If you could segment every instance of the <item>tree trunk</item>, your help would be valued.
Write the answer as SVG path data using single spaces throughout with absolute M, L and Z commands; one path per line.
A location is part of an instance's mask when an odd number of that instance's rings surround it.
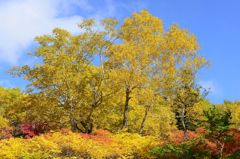
M 75 133 L 76 131 L 76 124 L 73 117 L 70 118 L 71 127 L 71 131 Z
M 127 114 L 129 106 L 130 94 L 130 90 L 128 87 L 126 90 L 126 97 L 124 110 L 124 114 L 123 125 L 121 129 L 125 129 L 127 125 Z
M 184 120 L 184 114 L 185 108 L 185 104 L 183 104 L 182 111 L 182 118 L 181 116 L 182 120 L 182 123 L 184 131 L 185 138 L 186 146 L 188 146 L 187 141 L 187 132 Z
M 84 131 L 79 128 L 78 129 L 82 132 L 88 134 L 90 134 L 92 132 L 93 124 L 91 123 L 86 124 L 84 121 L 79 122 L 81 123 L 85 130 Z
M 146 121 L 149 110 L 151 106 L 152 105 L 149 105 L 146 110 L 145 113 L 141 126 L 139 131 L 139 135 L 142 135 L 143 129 L 145 125 L 145 121 Z
M 87 134 L 91 133 L 92 129 L 92 125 L 90 123 L 90 129 L 89 126 L 90 121 L 94 108 L 95 110 L 96 105 L 92 105 L 92 108 L 90 113 L 88 117 L 87 118 L 85 125 L 85 133 Z

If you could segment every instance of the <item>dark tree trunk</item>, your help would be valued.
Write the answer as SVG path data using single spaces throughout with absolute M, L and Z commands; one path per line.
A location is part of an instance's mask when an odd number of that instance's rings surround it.
M 71 119 L 70 120 L 71 126 L 71 130 L 74 134 L 76 131 L 76 124 L 73 118 Z
M 78 130 L 79 130 L 83 133 L 90 134 L 91 133 L 93 128 L 93 124 L 91 123 L 87 123 L 83 121 L 80 122 L 84 128 L 84 130 L 83 130 L 78 127 L 77 126 Z
M 123 125 L 121 129 L 125 129 L 127 125 L 127 114 L 129 106 L 130 95 L 130 91 L 131 92 L 129 88 L 127 88 L 126 91 L 126 97 L 124 110 L 124 114 Z

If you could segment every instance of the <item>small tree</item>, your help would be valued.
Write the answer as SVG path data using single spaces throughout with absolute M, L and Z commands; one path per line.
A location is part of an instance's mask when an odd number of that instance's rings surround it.
M 202 88 L 202 86 L 198 86 L 195 82 L 196 77 L 194 73 L 193 72 L 185 69 L 181 75 L 181 83 L 175 88 L 174 92 L 173 103 L 174 107 L 176 107 L 175 111 L 180 115 L 176 117 L 179 118 L 181 118 L 181 120 L 185 136 L 185 141 L 187 146 L 187 140 L 188 142 L 187 135 L 187 129 L 185 121 L 186 117 L 190 115 L 186 110 L 186 109 L 194 106 L 194 104 L 204 100 L 207 95 L 208 95 L 209 91 L 208 92 L 205 88 L 202 93 L 200 92 Z
M 232 136 L 228 133 L 226 133 L 230 131 L 229 125 L 234 124 L 230 122 L 231 118 L 231 113 L 230 111 L 226 111 L 218 112 L 215 107 L 214 105 L 213 108 L 207 111 L 204 111 L 204 116 L 208 119 L 202 122 L 205 122 L 204 126 L 208 133 L 204 136 L 213 142 L 217 144 L 218 153 L 220 154 L 220 159 L 222 159 L 223 155 L 223 151 L 226 143 L 229 142 L 231 142 L 232 138 Z

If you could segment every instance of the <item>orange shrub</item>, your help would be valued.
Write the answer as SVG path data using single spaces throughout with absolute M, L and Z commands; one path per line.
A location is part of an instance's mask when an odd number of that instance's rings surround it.
M 177 131 L 172 134 L 172 135 L 167 138 L 167 141 L 171 141 L 178 145 L 179 144 L 185 142 L 184 131 L 180 130 L 181 131 Z M 187 133 L 188 141 L 192 139 L 200 137 L 199 136 L 199 135 L 192 131 L 187 130 Z
M 105 137 L 110 137 L 111 135 L 111 133 L 107 131 L 102 129 L 99 129 L 94 131 L 90 134 L 93 135 L 95 135 L 93 136 L 97 135 Z

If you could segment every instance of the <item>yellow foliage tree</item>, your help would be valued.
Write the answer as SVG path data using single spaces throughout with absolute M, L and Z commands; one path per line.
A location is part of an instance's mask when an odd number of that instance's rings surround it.
M 200 47 L 195 36 L 185 29 L 180 28 L 176 23 L 169 27 L 167 31 L 164 31 L 162 19 L 153 16 L 146 10 L 139 11 L 141 13 L 134 12 L 130 18 L 126 18 L 122 26 L 118 29 L 115 29 L 119 21 L 112 19 L 105 19 L 101 21 L 104 31 L 93 29 L 96 25 L 93 19 L 83 21 L 79 26 L 86 31 L 79 35 L 71 35 L 68 31 L 58 28 L 54 29 L 52 35 L 45 35 L 34 38 L 41 45 L 32 53 L 27 54 L 38 57 L 43 60 L 43 64 L 37 63 L 33 68 L 26 65 L 12 68 L 7 72 L 12 75 L 22 76 L 30 82 L 26 90 L 27 95 L 24 95 L 20 102 L 14 104 L 27 114 L 29 118 L 36 120 L 44 120 L 61 124 L 71 128 L 72 132 L 80 131 L 86 133 L 90 133 L 94 129 L 104 128 L 116 131 L 116 127 L 120 129 L 131 128 L 133 132 L 139 132 L 140 135 L 144 131 L 149 131 L 156 132 L 159 127 L 164 127 L 164 123 L 169 126 L 175 120 L 170 118 L 173 114 L 170 105 L 166 100 L 167 96 L 166 90 L 170 90 L 170 87 L 176 86 L 185 77 L 180 76 L 184 69 L 188 69 L 194 72 L 198 70 L 202 67 L 208 66 L 209 62 L 198 54 Z M 98 55 L 100 63 L 99 66 L 94 66 L 92 62 Z M 122 43 L 114 43 L 116 38 L 122 39 Z M 12 107 L 12 114 L 18 111 L 16 108 Z
M 31 109 L 36 114 L 47 117 L 52 121 L 64 124 L 65 123 L 69 123 L 73 132 L 76 132 L 77 127 L 77 123 L 82 123 L 85 132 L 89 134 L 92 129 L 92 125 L 90 122 L 93 112 L 102 102 L 102 100 L 115 92 L 114 88 L 108 93 L 102 91 L 107 87 L 103 84 L 106 78 L 102 60 L 106 50 L 114 41 L 115 35 L 114 30 L 119 21 L 112 19 L 108 19 L 102 20 L 102 26 L 106 29 L 103 31 L 94 31 L 92 28 L 96 25 L 93 19 L 85 20 L 78 26 L 86 31 L 80 35 L 72 35 L 67 31 L 63 29 L 57 28 L 53 30 L 53 35 L 45 35 L 34 38 L 41 46 L 37 47 L 34 53 L 27 53 L 30 55 L 40 57 L 43 61 L 43 65 L 38 63 L 32 68 L 27 65 L 12 68 L 7 72 L 13 75 L 23 76 L 23 78 L 29 80 L 30 84 L 27 87 L 26 92 L 32 95 L 30 97 L 34 102 Z M 100 56 L 100 68 L 93 66 L 92 62 L 96 56 Z M 35 89 L 38 93 L 32 93 Z M 109 39 L 105 39 L 107 35 Z
M 128 116 L 128 112 L 131 106 L 130 103 L 131 99 L 140 97 L 138 92 L 144 93 L 144 91 L 148 92 L 148 88 L 150 87 L 150 83 L 154 83 L 154 90 L 157 90 L 157 94 L 160 96 L 164 93 L 165 89 L 172 86 L 175 81 L 181 81 L 184 76 L 179 76 L 186 68 L 194 72 L 198 70 L 202 67 L 209 66 L 210 63 L 204 57 L 200 57 L 198 53 L 200 46 L 197 41 L 197 38 L 187 30 L 179 27 L 177 24 L 174 24 L 165 31 L 164 32 L 162 19 L 152 16 L 146 9 L 139 12 L 141 13 L 134 12 L 131 17 L 125 19 L 123 24 L 118 31 L 119 33 L 119 38 L 123 40 L 123 44 L 116 44 L 110 47 L 108 56 L 109 60 L 105 62 L 110 66 L 113 78 L 115 78 L 114 82 L 124 90 L 122 96 L 125 96 L 123 119 L 121 129 L 125 129 L 127 126 Z M 153 99 L 153 97 L 146 96 L 145 102 L 146 111 L 143 111 L 144 115 L 140 130 L 140 134 L 144 123 L 148 115 L 148 112 L 152 103 L 160 103 L 164 98 L 155 98 L 154 101 L 149 99 Z M 155 96 L 154 93 L 150 93 L 151 95 Z M 157 105 L 161 107 L 163 105 Z

